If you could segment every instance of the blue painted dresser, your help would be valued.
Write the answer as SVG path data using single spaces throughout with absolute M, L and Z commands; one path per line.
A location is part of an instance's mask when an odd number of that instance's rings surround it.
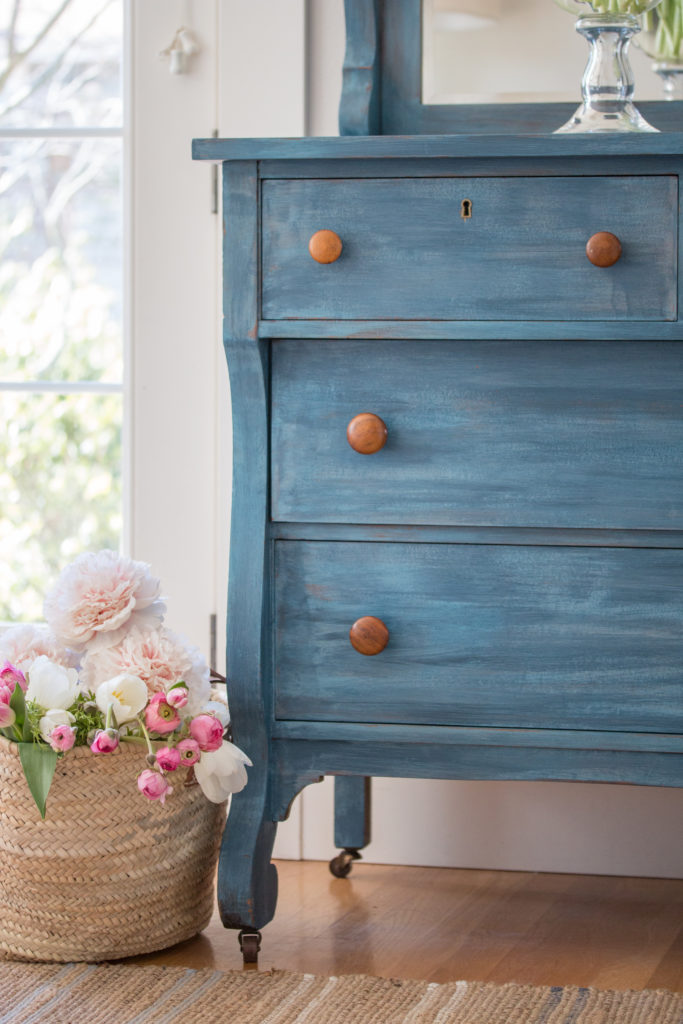
M 683 785 L 683 333 L 678 245 L 683 138 L 674 133 L 628 137 L 443 136 L 285 140 L 197 140 L 194 156 L 223 162 L 225 327 L 234 419 L 234 485 L 229 607 L 228 683 L 237 741 L 254 759 L 248 787 L 234 800 L 222 851 L 218 896 L 225 925 L 252 932 L 274 914 L 277 888 L 271 853 L 276 827 L 303 786 L 330 773 L 347 779 L 361 806 L 345 823 L 362 845 L 362 779 L 374 775 L 429 778 L 593 780 L 671 786 Z M 619 238 L 608 267 L 593 264 L 586 243 L 603 231 Z M 353 422 L 365 413 L 371 424 L 369 451 L 354 450 Z M 319 231 L 334 244 L 330 263 L 312 257 Z

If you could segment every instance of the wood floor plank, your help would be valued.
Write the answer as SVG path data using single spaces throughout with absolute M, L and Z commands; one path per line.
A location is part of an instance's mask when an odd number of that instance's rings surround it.
M 277 968 L 328 975 L 356 973 L 444 982 L 462 979 L 547 985 L 591 985 L 601 988 L 636 989 L 660 987 L 683 993 L 683 880 L 621 878 L 356 864 L 348 880 L 333 879 L 324 863 L 280 861 L 280 900 L 275 920 L 264 929 L 259 969 Z M 236 933 L 223 928 L 217 915 L 203 934 L 188 942 L 134 961 L 193 967 L 240 968 L 242 964 Z

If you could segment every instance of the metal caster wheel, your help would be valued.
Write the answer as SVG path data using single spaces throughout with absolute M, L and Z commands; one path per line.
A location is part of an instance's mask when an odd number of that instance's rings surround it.
M 244 965 L 252 964 L 256 965 L 258 962 L 258 956 L 261 946 L 261 931 L 249 931 L 244 929 L 239 932 L 238 937 Z
M 346 849 L 333 858 L 329 863 L 329 869 L 333 876 L 339 878 L 346 878 L 350 873 L 354 861 L 361 859 L 361 855 L 359 851 L 355 849 Z

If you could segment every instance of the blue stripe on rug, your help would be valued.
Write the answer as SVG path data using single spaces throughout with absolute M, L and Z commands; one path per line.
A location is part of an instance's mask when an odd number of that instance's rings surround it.
M 66 965 L 51 978 L 31 992 L 21 1000 L 9 1011 L 0 1016 L 0 1024 L 10 1024 L 14 1017 L 30 1004 L 33 1000 L 51 986 L 75 971 L 80 965 L 71 963 Z

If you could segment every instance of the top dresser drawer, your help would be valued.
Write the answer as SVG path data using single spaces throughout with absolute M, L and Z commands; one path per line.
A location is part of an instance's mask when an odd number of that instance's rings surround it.
M 262 315 L 264 319 L 597 320 L 674 320 L 677 315 L 677 177 L 665 176 L 585 177 L 275 180 L 262 183 Z M 623 250 L 617 262 L 607 267 L 593 266 L 586 254 L 586 242 L 598 232 L 610 232 L 619 238 Z M 311 236 L 323 229 L 337 233 L 342 243 L 341 255 L 331 263 L 317 263 L 308 252 Z

